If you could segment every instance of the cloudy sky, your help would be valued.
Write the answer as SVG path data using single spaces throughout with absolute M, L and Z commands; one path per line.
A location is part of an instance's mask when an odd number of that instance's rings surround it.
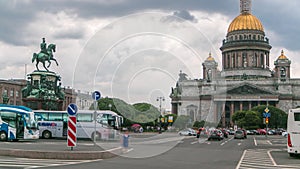
M 132 103 L 139 102 L 150 102 L 158 107 L 157 97 L 164 96 L 166 100 L 162 104 L 162 108 L 170 108 L 169 96 L 171 89 L 176 83 L 179 71 L 183 70 L 192 79 L 202 78 L 202 63 L 208 56 L 210 51 L 219 63 L 219 69 L 221 69 L 221 53 L 219 48 L 226 35 L 229 24 L 239 13 L 239 0 L 116 0 L 42 0 L 38 1 L 28 0 L 0 0 L 0 57 L 1 61 L 0 74 L 0 79 L 25 78 L 25 64 L 29 73 L 35 70 L 35 64 L 31 63 L 32 54 L 40 51 L 41 38 L 45 36 L 47 44 L 54 43 L 58 46 L 54 56 L 58 61 L 60 66 L 52 65 L 49 70 L 57 72 L 62 76 L 63 85 L 84 91 L 100 90 L 102 96 L 117 97 Z M 300 5 L 300 0 L 253 0 L 252 13 L 261 20 L 268 38 L 273 47 L 271 51 L 271 64 L 279 56 L 282 49 L 292 62 L 292 74 L 293 78 L 300 77 L 300 39 L 300 13 L 298 9 Z

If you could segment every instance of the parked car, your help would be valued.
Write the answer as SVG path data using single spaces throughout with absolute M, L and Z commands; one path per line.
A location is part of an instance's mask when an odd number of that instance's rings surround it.
M 285 137 L 287 137 L 288 134 L 285 130 L 283 133 L 282 131 L 282 136 Z
M 234 139 L 244 139 L 245 137 L 244 131 L 242 130 L 236 130 L 234 135 Z
M 211 140 L 219 140 L 219 141 L 223 139 L 224 139 L 224 137 L 222 131 L 218 130 L 212 130 L 209 135 L 208 138 L 209 142 Z
M 266 133 L 267 133 L 265 129 L 259 129 L 257 130 L 260 135 L 266 135 Z
M 189 128 L 182 130 L 177 133 L 181 136 L 196 136 L 196 131 L 190 128 Z

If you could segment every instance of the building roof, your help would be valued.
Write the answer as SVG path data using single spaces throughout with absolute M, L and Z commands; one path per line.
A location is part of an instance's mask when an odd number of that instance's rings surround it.
M 209 53 L 209 57 L 205 60 L 208 61 L 215 61 L 211 54 L 212 53 Z
M 284 54 L 284 51 L 282 49 L 281 54 L 278 58 L 279 60 L 283 60 L 288 59 Z
M 264 29 L 262 23 L 261 24 L 260 20 L 250 13 L 242 13 L 234 19 L 231 23 L 228 29 L 228 33 L 231 32 L 241 30 L 255 30 L 264 31 Z

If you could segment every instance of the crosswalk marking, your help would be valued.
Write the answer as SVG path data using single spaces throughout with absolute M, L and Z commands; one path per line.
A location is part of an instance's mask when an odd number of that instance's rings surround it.
M 293 166 L 281 165 L 277 165 L 271 155 L 269 150 L 263 149 L 251 149 L 249 150 L 245 150 L 237 166 L 236 165 L 236 169 L 299 169 L 299 167 Z
M 66 160 L 48 159 L 38 159 L 20 158 L 3 158 L 5 159 L 0 159 L 0 168 L 3 167 L 15 167 L 27 169 L 39 168 L 43 167 L 56 166 L 69 165 L 74 164 L 85 163 L 95 161 L 99 161 L 102 159 L 96 160 Z

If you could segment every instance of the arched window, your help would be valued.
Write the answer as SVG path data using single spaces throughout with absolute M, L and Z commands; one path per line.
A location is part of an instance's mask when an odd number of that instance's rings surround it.
M 261 67 L 264 68 L 265 67 L 264 56 L 262 53 L 260 57 L 261 61 Z

